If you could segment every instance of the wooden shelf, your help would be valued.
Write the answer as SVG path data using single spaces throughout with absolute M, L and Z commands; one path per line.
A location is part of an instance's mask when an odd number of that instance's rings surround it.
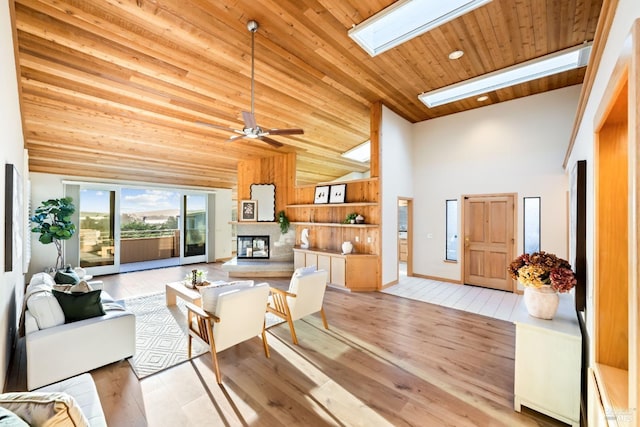
M 354 202 L 350 203 L 327 203 L 319 204 L 321 203 L 315 204 L 294 204 L 285 206 L 288 208 L 300 208 L 323 207 L 341 207 L 374 206 L 378 206 L 378 202 Z
M 331 227 L 357 228 L 376 228 L 380 226 L 376 224 L 358 224 L 332 223 L 310 222 L 291 222 L 292 225 L 316 226 Z

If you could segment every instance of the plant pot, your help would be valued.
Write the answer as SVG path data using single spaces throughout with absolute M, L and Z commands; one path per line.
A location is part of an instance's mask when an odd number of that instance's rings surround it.
M 559 303 L 559 297 L 556 291 L 550 286 L 546 285 L 539 288 L 529 287 L 525 287 L 524 292 L 524 302 L 528 312 L 532 316 L 537 318 L 549 320 L 553 318 L 557 311 Z

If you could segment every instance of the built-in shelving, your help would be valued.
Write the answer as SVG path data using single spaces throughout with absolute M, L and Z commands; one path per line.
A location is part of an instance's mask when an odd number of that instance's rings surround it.
M 313 226 L 338 227 L 353 228 L 375 228 L 380 227 L 376 224 L 361 224 L 339 223 L 334 223 L 328 222 L 324 223 L 318 222 L 290 222 L 294 225 Z
M 378 202 L 352 202 L 348 203 L 341 203 L 319 204 L 295 204 L 287 205 L 288 208 L 312 208 L 335 207 L 355 207 L 374 206 L 378 206 Z

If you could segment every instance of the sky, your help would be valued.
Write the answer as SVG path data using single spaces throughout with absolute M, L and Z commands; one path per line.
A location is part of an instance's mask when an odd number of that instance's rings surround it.
M 175 210 L 179 212 L 180 207 L 181 193 L 172 191 L 128 188 L 121 188 L 120 209 L 121 213 L 131 213 L 164 210 Z M 87 212 L 109 212 L 109 190 L 100 190 L 82 189 L 80 196 L 80 210 Z M 205 210 L 205 205 L 206 197 L 203 195 L 192 196 L 188 194 L 188 206 L 190 210 Z

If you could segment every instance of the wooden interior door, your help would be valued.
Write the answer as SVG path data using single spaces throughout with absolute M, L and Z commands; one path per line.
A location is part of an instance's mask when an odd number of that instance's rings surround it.
M 513 258 L 515 227 L 514 194 L 507 195 L 468 196 L 464 197 L 464 270 L 464 283 L 502 290 L 513 291 L 513 282 L 506 269 Z

